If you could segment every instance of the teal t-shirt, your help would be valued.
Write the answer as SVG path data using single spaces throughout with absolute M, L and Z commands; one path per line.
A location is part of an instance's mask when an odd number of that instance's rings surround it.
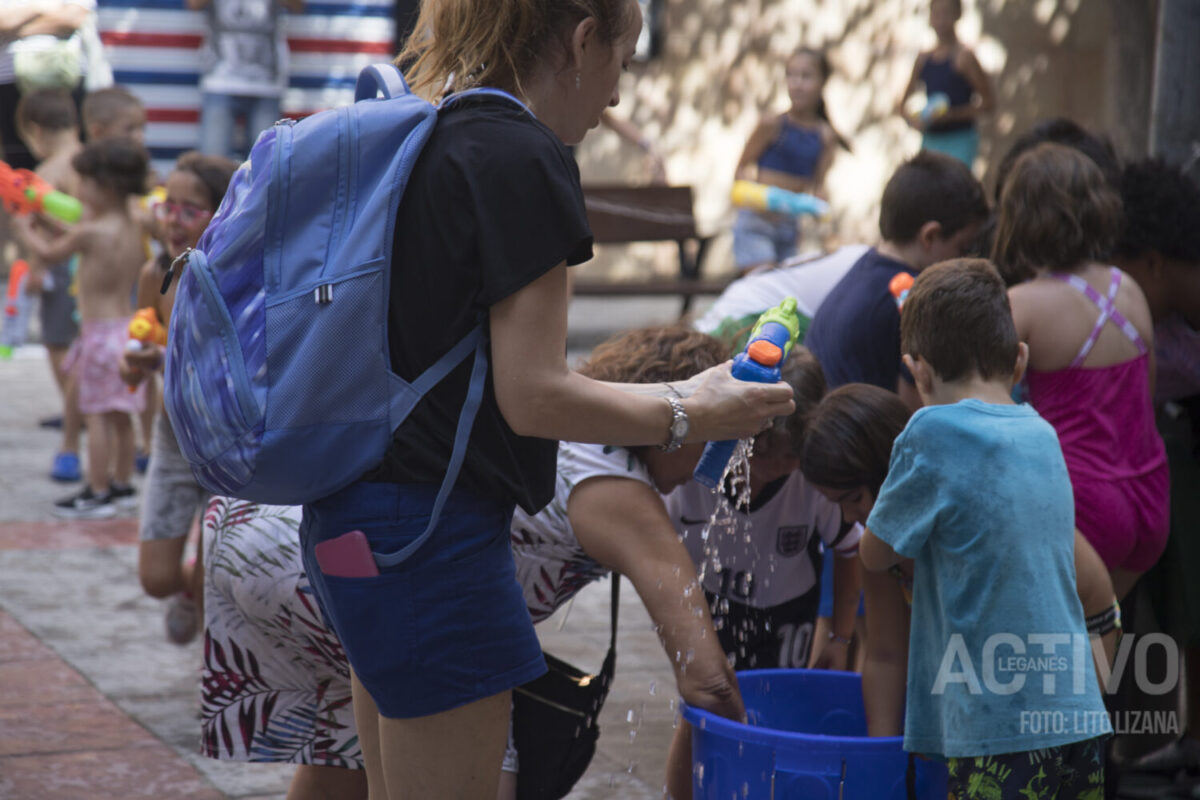
M 955 404 L 926 407 L 916 412 L 894 445 L 889 471 L 868 521 L 869 530 L 903 556 L 915 559 L 904 747 L 913 752 L 945 757 L 993 755 L 1059 746 L 1112 732 L 1099 691 L 1074 574 L 1074 501 L 1068 473 L 1054 429 L 1028 405 L 996 405 L 970 399 Z

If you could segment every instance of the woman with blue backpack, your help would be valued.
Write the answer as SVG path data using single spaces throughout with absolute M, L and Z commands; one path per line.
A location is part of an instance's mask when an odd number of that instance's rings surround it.
M 504 748 L 512 688 L 541 675 L 547 669 L 514 570 L 508 531 L 515 506 L 533 514 L 554 496 L 557 439 L 620 445 L 661 445 L 669 452 L 688 442 L 747 437 L 793 409 L 791 387 L 737 382 L 725 364 L 677 385 L 633 386 L 592 381 L 568 369 L 565 356 L 568 266 L 590 259 L 592 242 L 577 169 L 568 152 L 618 99 L 617 82 L 633 53 L 641 22 L 637 0 L 442 0 L 424 5 L 413 36 L 399 59 L 416 94 L 443 99 L 432 133 L 412 168 L 396 217 L 387 320 L 391 368 L 411 382 L 481 325 L 490 340 L 433 386 L 395 431 L 383 459 L 356 482 L 304 507 L 301 531 L 306 570 L 352 665 L 355 715 L 372 798 L 494 798 Z M 467 447 L 455 446 L 460 410 L 473 385 L 482 386 Z M 462 462 L 452 492 L 438 491 L 457 458 Z M 446 102 L 445 95 L 482 87 L 497 89 Z

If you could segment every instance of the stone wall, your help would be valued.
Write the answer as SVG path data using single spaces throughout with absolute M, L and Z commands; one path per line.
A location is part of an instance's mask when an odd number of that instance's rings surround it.
M 817 230 L 809 226 L 806 248 L 841 241 L 876 241 L 879 194 L 893 168 L 918 149 L 920 137 L 891 112 L 909 76 L 917 53 L 935 42 L 927 23 L 928 0 L 664 0 L 663 50 L 655 59 L 635 65 L 621 83 L 621 104 L 613 113 L 633 120 L 665 155 L 670 181 L 695 186 L 697 215 L 703 232 L 719 234 L 704 269 L 709 275 L 732 271 L 728 231 L 733 216 L 726 198 L 745 138 L 762 114 L 783 111 L 788 107 L 782 69 L 788 54 L 801 45 L 826 47 L 835 71 L 824 92 L 831 119 L 853 146 L 852 154 L 839 150 L 826 185 L 835 211 L 833 221 Z M 966 0 L 958 29 L 961 40 L 973 46 L 996 88 L 997 112 L 982 125 L 980 157 L 974 169 L 992 192 L 991 169 L 1013 138 L 1040 118 L 1064 114 L 1093 129 L 1107 131 L 1123 153 L 1145 152 L 1152 72 L 1156 3 L 1152 0 Z M 644 182 L 648 172 L 641 154 L 604 128 L 591 132 L 578 152 L 584 180 Z M 673 267 L 672 246 L 645 245 L 604 251 L 584 270 L 633 275 L 656 269 L 667 275 Z

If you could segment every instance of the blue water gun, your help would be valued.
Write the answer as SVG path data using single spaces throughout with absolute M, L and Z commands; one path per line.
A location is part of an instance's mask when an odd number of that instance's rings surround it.
M 788 297 L 777 306 L 767 310 L 758 319 L 743 351 L 734 358 L 732 375 L 740 380 L 767 383 L 774 383 L 780 381 L 782 365 L 799 336 L 800 324 L 796 298 Z M 694 472 L 694 479 L 709 489 L 717 488 L 737 444 L 737 439 L 708 443 Z

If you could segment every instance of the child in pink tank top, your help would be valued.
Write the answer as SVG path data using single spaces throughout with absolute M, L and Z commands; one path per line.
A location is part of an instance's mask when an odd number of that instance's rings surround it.
M 1026 381 L 1032 406 L 1057 430 L 1075 493 L 1076 525 L 1109 567 L 1118 597 L 1123 597 L 1139 575 L 1155 563 L 1164 549 L 1169 523 L 1169 480 L 1163 443 L 1155 427 L 1151 392 L 1154 371 L 1152 322 L 1146 301 L 1136 282 L 1116 268 L 1096 262 L 1107 255 L 1119 230 L 1120 202 L 1095 164 L 1082 154 L 1059 145 L 1043 144 L 1018 158 L 1002 190 L 993 256 L 1012 284 L 1010 299 L 1018 334 L 1031 348 Z

